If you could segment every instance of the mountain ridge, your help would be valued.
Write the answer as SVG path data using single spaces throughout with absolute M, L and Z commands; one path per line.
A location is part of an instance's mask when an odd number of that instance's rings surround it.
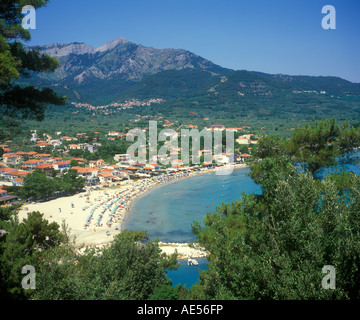
M 119 76 L 125 80 L 130 81 L 139 81 L 145 76 L 154 74 L 161 71 L 170 70 L 180 70 L 186 68 L 207 70 L 213 72 L 221 72 L 226 70 L 226 69 L 214 64 L 210 61 L 183 49 L 157 49 L 133 43 L 122 37 L 120 37 L 95 48 L 85 43 L 76 42 L 68 44 L 60 44 L 56 43 L 44 46 L 37 46 L 33 47 L 42 53 L 58 58 L 60 62 L 60 66 L 52 76 L 45 75 L 47 79 L 57 81 L 67 79 L 66 81 L 80 83 L 97 79 L 109 79 Z
M 333 112 L 339 106 L 333 97 L 360 97 L 360 84 L 350 82 L 339 77 L 272 74 L 254 71 L 227 69 L 189 51 L 182 49 L 158 49 L 131 42 L 123 37 L 119 37 L 96 48 L 81 42 L 76 42 L 69 44 L 55 44 L 31 47 L 43 53 L 57 57 L 61 66 L 52 74 L 34 74 L 32 78 L 24 80 L 24 83 L 50 87 L 62 95 L 68 96 L 69 102 L 82 102 L 97 105 L 102 105 L 126 99 L 148 99 L 157 98 L 167 101 L 158 107 L 163 110 L 173 108 L 180 109 L 195 108 L 199 110 L 224 110 L 231 114 L 242 113 L 275 114 L 279 112 L 298 112 L 315 113 Z M 360 106 L 353 101 L 348 109 L 357 117 L 360 112 Z

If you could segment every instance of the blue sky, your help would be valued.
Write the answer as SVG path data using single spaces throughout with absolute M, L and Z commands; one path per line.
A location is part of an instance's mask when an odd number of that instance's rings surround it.
M 360 0 L 354 0 L 177 0 L 104 0 L 100 1 L 84 0 L 50 0 L 47 6 L 38 10 L 36 17 L 36 30 L 31 30 L 32 39 L 28 45 L 39 45 L 57 43 L 84 42 L 95 47 L 122 36 L 132 42 L 157 48 L 179 48 L 191 51 L 219 65 L 237 70 L 242 69 L 272 73 L 332 76 L 338 76 L 354 82 L 360 82 Z M 320 12 L 324 5 L 333 5 L 336 10 L 336 30 L 324 30 L 320 24 L 325 15 Z

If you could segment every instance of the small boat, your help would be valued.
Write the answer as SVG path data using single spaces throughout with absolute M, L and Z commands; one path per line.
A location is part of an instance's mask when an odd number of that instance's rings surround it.
M 197 260 L 193 259 L 191 259 L 189 258 L 187 263 L 188 265 L 192 265 L 197 266 L 199 264 Z

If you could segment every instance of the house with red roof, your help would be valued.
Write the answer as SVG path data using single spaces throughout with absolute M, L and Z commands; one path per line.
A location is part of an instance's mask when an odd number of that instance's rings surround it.
M 50 173 L 50 172 L 54 171 L 54 169 L 53 164 L 47 163 L 42 163 L 38 165 L 35 168 L 35 170 L 39 170 L 46 173 Z
M 61 140 L 69 141 L 73 141 L 77 140 L 77 138 L 66 136 L 64 136 L 59 139 Z
M 68 147 L 70 150 L 77 150 L 81 149 L 81 146 L 77 144 L 69 144 Z
M 103 168 L 105 165 L 105 161 L 101 159 L 94 161 L 90 161 L 89 164 L 90 167 L 93 168 L 97 167 L 98 168 Z
M 5 177 L 5 174 L 12 171 L 16 171 L 16 169 L 11 168 L 7 167 L 4 167 L 0 168 L 0 177 Z
M 14 166 L 20 164 L 21 164 L 22 160 L 23 160 L 21 155 L 16 154 L 12 153 L 6 153 L 4 154 L 3 155 L 3 160 L 6 165 L 10 165 Z
M 62 172 L 66 170 L 69 170 L 70 169 L 70 165 L 71 161 L 69 160 L 65 161 L 58 161 L 53 163 L 54 170 L 56 170 Z
M 98 176 L 100 183 L 106 183 L 111 182 L 116 179 L 117 179 L 117 177 L 113 175 L 109 172 L 101 172 Z
M 129 174 L 133 174 L 135 172 L 139 169 L 138 167 L 130 166 L 126 168 L 126 170 Z
M 17 179 L 18 178 L 22 178 L 26 177 L 29 173 L 29 172 L 17 170 L 13 170 L 15 171 L 10 171 L 5 173 L 3 176 L 8 179 L 11 180 Z
M 13 186 L 23 186 L 24 184 L 24 180 L 21 178 L 17 178 L 12 181 Z
M 26 169 L 29 170 L 34 170 L 34 168 L 44 162 L 43 160 L 37 159 L 33 159 L 25 161 L 22 164 L 22 168 L 26 170 Z
M 250 160 L 252 159 L 252 155 L 248 154 L 240 154 L 240 161 L 244 161 L 243 162 L 246 160 Z
M 38 141 L 36 146 L 42 148 L 42 149 L 46 147 L 52 146 L 51 144 L 45 141 Z
M 2 189 L 0 189 L 0 198 L 7 196 L 7 191 Z
M 97 168 L 85 167 L 79 167 L 75 166 L 77 167 L 72 167 L 72 169 L 77 170 L 79 176 L 85 177 L 86 183 L 91 184 L 97 182 L 98 178 L 99 171 Z

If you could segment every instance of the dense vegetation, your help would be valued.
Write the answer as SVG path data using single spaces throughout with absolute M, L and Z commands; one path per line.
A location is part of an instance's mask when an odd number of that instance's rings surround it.
M 197 289 L 197 298 L 204 299 L 304 299 L 308 300 L 319 299 L 358 299 L 360 295 L 359 244 L 360 244 L 359 195 L 360 180 L 356 174 L 351 175 L 345 193 L 337 189 L 335 183 L 328 178 L 320 182 L 314 179 L 311 174 L 296 172 L 289 161 L 280 162 L 269 158 L 257 164 L 266 172 L 259 181 L 263 191 L 262 196 L 244 195 L 242 200 L 229 204 L 225 204 L 214 213 L 206 216 L 204 229 L 194 226 L 196 232 L 203 245 L 211 252 L 209 270 L 201 273 L 201 283 Z M 334 266 L 336 271 L 336 290 L 326 290 L 322 289 L 322 268 L 326 265 Z
M 255 117 L 259 119 L 279 117 L 284 118 L 301 117 L 334 117 L 341 119 L 359 118 L 360 86 L 339 78 L 327 77 L 274 76 L 242 70 L 216 74 L 201 70 L 193 70 L 186 69 L 164 71 L 144 78 L 140 81 L 117 85 L 116 81 L 104 80 L 98 80 L 80 85 L 76 84 L 68 84 L 65 89 L 56 85 L 51 88 L 60 94 L 68 93 L 69 101 L 76 101 L 98 105 L 104 105 L 111 102 L 135 98 L 140 99 L 160 98 L 165 100 L 163 104 L 153 106 L 152 114 L 159 111 L 167 116 L 173 114 L 181 114 L 191 111 L 196 112 L 204 116 L 212 116 L 228 118 L 234 116 L 241 118 Z M 52 86 L 48 83 L 43 81 L 38 84 Z M 71 94 L 71 87 L 75 93 Z M 28 84 L 32 82 L 28 80 Z
M 38 50 L 25 50 L 22 41 L 26 41 L 30 39 L 30 32 L 21 27 L 21 22 L 23 18 L 21 8 L 26 5 L 31 5 L 35 8 L 39 8 L 46 5 L 49 0 L 40 0 L 26 1 L 18 0 L 16 1 L 2 1 L 0 5 L 0 107 L 1 113 L 22 119 L 35 118 L 39 120 L 44 118 L 44 111 L 47 104 L 52 104 L 61 105 L 65 103 L 65 98 L 59 97 L 52 89 L 48 88 L 41 89 L 32 85 L 20 85 L 14 82 L 14 79 L 25 78 L 29 77 L 31 72 L 35 74 L 41 72 L 52 72 L 59 66 L 59 62 L 54 58 L 44 54 L 40 54 Z
M 331 167 L 333 163 L 332 157 L 348 153 L 350 147 L 359 146 L 360 131 L 346 125 L 339 127 L 333 119 L 314 123 L 301 131 L 296 131 L 289 140 L 269 137 L 257 146 L 259 160 L 251 164 L 251 176 L 261 187 L 262 195 L 244 194 L 241 200 L 218 207 L 214 213 L 208 213 L 204 220 L 204 226 L 195 222 L 192 228 L 202 245 L 210 252 L 208 270 L 201 273 L 200 283 L 189 289 L 180 286 L 172 287 L 166 276 L 166 269 L 176 267 L 175 256 L 167 258 L 162 254 L 156 242 L 148 241 L 145 232 L 122 232 L 109 247 L 101 252 L 90 250 L 81 256 L 76 255 L 69 240 L 69 230 L 64 223 L 61 228 L 57 224 L 44 221 L 40 212 L 29 213 L 28 218 L 21 222 L 17 221 L 16 208 L 1 208 L 0 214 L 0 266 L 2 282 L 1 293 L 4 297 L 18 299 L 232 299 L 354 299 L 360 298 L 360 192 L 359 176 L 350 172 L 319 174 L 318 170 L 310 172 L 315 158 L 322 167 Z M 37 271 L 36 290 L 21 290 L 21 268 L 26 264 L 34 265 Z M 336 289 L 325 290 L 322 286 L 324 275 L 321 271 L 325 265 L 332 265 L 336 271 Z M 301 142 L 303 150 L 316 146 L 313 152 L 316 157 L 306 157 L 291 153 L 290 145 Z M 327 149 L 329 139 L 334 142 L 330 153 Z M 31 177 L 43 178 L 38 172 Z M 347 156 L 347 161 L 357 158 Z
M 59 176 L 49 177 L 43 172 L 37 170 L 32 173 L 28 175 L 24 178 L 24 184 L 20 191 L 20 195 L 22 199 L 27 200 L 35 200 L 44 199 L 59 193 L 63 195 L 72 195 L 80 191 L 84 188 L 85 184 L 85 179 L 78 176 L 77 170 L 70 169 L 69 171 Z
M 143 243 L 138 241 L 145 239 L 147 234 L 128 231 L 121 233 L 110 247 L 106 249 L 100 254 L 93 250 L 80 257 L 75 256 L 73 251 L 67 246 L 57 248 L 49 251 L 42 255 L 39 265 L 39 276 L 37 282 L 36 298 L 50 300 L 58 299 L 77 300 L 146 300 L 164 286 L 169 285 L 170 281 L 166 277 L 166 268 L 175 268 L 175 257 L 168 259 L 161 251 L 156 243 L 150 241 Z
M 310 127 L 298 131 L 287 141 L 272 137 L 263 140 L 257 147 L 261 160 L 251 164 L 251 176 L 261 187 L 262 195 L 243 194 L 243 200 L 228 204 L 224 204 L 213 213 L 209 213 L 204 220 L 205 228 L 195 222 L 193 229 L 200 241 L 210 252 L 209 270 L 202 273 L 201 283 L 196 289 L 196 298 L 205 299 L 358 299 L 360 295 L 359 243 L 360 237 L 360 213 L 359 200 L 360 180 L 358 174 L 347 172 L 334 173 L 330 171 L 324 176 L 319 174 L 319 170 L 334 165 L 336 156 L 346 155 L 347 161 L 358 159 L 349 156 L 349 149 L 360 146 L 360 131 L 346 126 L 339 128 L 334 120 L 315 123 Z M 323 290 L 322 285 L 322 268 L 327 265 L 334 266 L 336 271 L 336 290 Z
M 18 221 L 14 210 L 10 208 L 0 208 L 0 230 L 5 229 L 7 233 L 0 236 L 0 297 L 9 299 L 78 300 L 93 299 L 97 300 L 116 299 L 126 300 L 139 299 L 148 299 L 151 295 L 156 299 L 157 291 L 169 286 L 171 292 L 170 280 L 166 278 L 166 269 L 176 268 L 175 256 L 168 258 L 163 254 L 155 242 L 139 242 L 147 239 L 146 232 L 123 232 L 116 238 L 111 246 L 100 253 L 94 249 L 88 249 L 82 257 L 76 254 L 69 240 L 69 230 L 64 222 L 61 229 L 57 223 L 48 223 L 39 212 L 28 213 L 28 218 L 21 222 Z M 29 264 L 36 269 L 36 290 L 24 290 L 21 286 L 22 279 L 25 275 L 21 273 L 22 267 Z
M 195 221 L 193 230 L 202 245 L 210 252 L 209 269 L 201 274 L 200 284 L 194 286 L 191 290 L 180 286 L 173 288 L 166 274 L 166 269 L 176 268 L 175 255 L 168 257 L 161 253 L 157 242 L 149 241 L 145 232 L 122 232 L 109 247 L 100 252 L 95 249 L 88 250 L 81 256 L 76 254 L 65 222 L 62 226 L 44 220 L 41 212 L 30 212 L 25 220 L 19 221 L 16 207 L 0 207 L 0 297 L 11 299 L 232 299 L 360 299 L 360 180 L 357 174 L 346 172 L 329 174 L 324 177 L 324 170 L 343 160 L 350 161 L 349 155 L 354 148 L 360 146 L 360 130 L 346 123 L 340 127 L 335 120 L 315 122 L 310 126 L 304 124 L 312 115 L 316 119 L 333 116 L 359 126 L 360 102 L 359 84 L 353 84 L 339 78 L 272 75 L 253 72 L 215 69 L 216 73 L 200 70 L 165 71 L 145 78 L 140 81 L 94 81 L 79 85 L 63 82 L 56 92 L 63 94 L 70 91 L 70 99 L 101 104 L 129 98 L 164 98 L 167 102 L 144 109 L 125 111 L 112 110 L 107 114 L 96 111 L 79 111 L 71 105 L 48 109 L 45 121 L 41 124 L 31 120 L 21 123 L 14 118 L 43 119 L 45 107 L 47 103 L 61 104 L 65 102 L 50 89 L 37 89 L 31 79 L 24 79 L 31 73 L 54 71 L 58 65 L 57 61 L 34 50 L 26 51 L 18 40 L 29 40 L 29 33 L 20 27 L 20 6 L 30 3 L 37 8 L 47 4 L 46 0 L 0 2 L 0 105 L 1 109 L 0 142 L 12 140 L 11 150 L 33 151 L 33 145 L 29 141 L 31 129 L 39 129 L 39 134 L 59 132 L 71 136 L 86 131 L 93 143 L 94 132 L 98 130 L 102 145 L 94 154 L 84 151 L 70 151 L 65 157 L 83 157 L 88 160 L 102 158 L 110 163 L 114 153 L 124 153 L 128 145 L 123 141 L 110 142 L 101 138 L 110 130 L 126 131 L 135 115 L 161 114 L 178 127 L 192 123 L 201 127 L 219 123 L 231 127 L 250 125 L 252 132 L 259 133 L 265 125 L 268 136 L 263 138 L 253 152 L 256 159 L 251 165 L 251 178 L 262 187 L 262 195 L 244 194 L 241 200 L 223 205 L 207 215 L 203 226 Z M 18 191 L 22 198 L 36 200 L 56 193 L 73 194 L 83 188 L 84 182 L 73 169 L 61 176 L 49 176 L 37 170 L 25 178 L 23 187 Z M 27 264 L 36 268 L 36 290 L 22 290 L 22 268 Z M 324 275 L 321 270 L 327 264 L 336 268 L 336 290 L 324 290 L 321 286 Z M 54 156 L 64 156 L 59 149 L 44 149 Z M 35 84 L 44 86 L 48 84 L 45 76 Z M 135 124 L 141 127 L 147 126 L 146 120 Z M 290 137 L 290 127 L 297 128 Z
M 360 146 L 360 131 L 354 127 L 350 127 L 347 121 L 341 127 L 336 124 L 336 119 L 329 120 L 315 121 L 311 127 L 307 125 L 303 128 L 297 129 L 289 139 L 284 141 L 278 136 L 268 136 L 261 139 L 255 149 L 254 155 L 260 159 L 271 157 L 274 158 L 281 156 L 287 156 L 291 158 L 293 162 L 298 164 L 315 176 L 319 175 L 325 168 L 335 165 L 339 160 L 345 157 L 348 159 L 354 149 Z M 253 171 L 253 178 L 256 178 L 256 166 Z

